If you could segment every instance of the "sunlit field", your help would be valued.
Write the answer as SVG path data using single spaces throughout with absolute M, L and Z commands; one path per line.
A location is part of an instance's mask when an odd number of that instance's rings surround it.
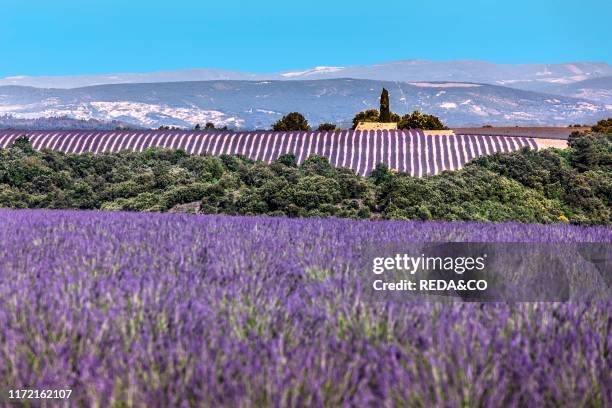
M 0 210 L 0 388 L 73 389 L 70 403 L 91 406 L 131 405 L 166 406 L 445 406 L 611 406 L 611 303 L 468 303 L 456 304 L 424 303 L 402 304 L 367 301 L 350 270 L 367 243 L 392 241 L 561 242 L 609 242 L 611 228 L 558 225 L 493 224 L 303 219 L 61 211 Z

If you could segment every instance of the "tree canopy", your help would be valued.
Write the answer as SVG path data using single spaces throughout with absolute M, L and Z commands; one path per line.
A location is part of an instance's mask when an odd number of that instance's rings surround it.
M 612 171 L 612 127 L 609 132 L 603 136 L 601 134 L 589 132 L 585 133 L 579 132 L 572 132 L 568 140 L 568 144 L 573 150 L 571 157 L 572 165 L 580 171 L 595 170 L 593 169 Z
M 612 134 L 612 118 L 608 118 L 608 119 L 601 120 L 597 122 L 597 124 L 592 127 L 592 131 L 594 132 Z
M 337 130 L 337 128 L 335 124 L 329 123 L 322 123 L 317 127 L 317 131 L 330 131 Z
M 273 126 L 273 131 L 307 131 L 311 130 L 307 120 L 303 115 L 298 112 L 292 112 L 279 119 Z
M 402 116 L 398 123 L 398 129 L 412 129 L 435 130 L 441 130 L 448 129 L 442 122 L 439 118 L 433 115 L 426 114 L 422 114 L 418 111 L 415 111 L 411 114 L 407 114 Z

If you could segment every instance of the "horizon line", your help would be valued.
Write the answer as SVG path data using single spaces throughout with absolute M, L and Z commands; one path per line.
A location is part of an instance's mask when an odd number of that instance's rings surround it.
M 389 64 L 410 62 L 433 63 L 453 63 L 476 62 L 502 66 L 546 65 L 564 65 L 578 63 L 584 63 L 612 65 L 612 63 L 604 60 L 571 60 L 560 62 L 496 62 L 484 59 L 472 59 L 468 58 L 460 59 L 431 59 L 410 58 L 402 59 L 386 60 L 382 62 L 344 65 L 311 65 L 307 67 L 295 68 L 287 70 L 265 71 L 256 71 L 210 66 L 169 68 L 152 70 L 138 71 L 125 71 L 99 72 L 56 74 L 26 74 L 16 73 L 12 75 L 0 77 L 0 80 L 17 80 L 29 78 L 56 78 L 97 76 L 114 75 L 136 75 L 151 74 L 173 72 L 182 72 L 206 70 L 229 72 L 257 75 L 279 75 L 284 73 L 288 73 L 313 70 L 319 68 L 333 68 L 342 69 L 373 66 Z

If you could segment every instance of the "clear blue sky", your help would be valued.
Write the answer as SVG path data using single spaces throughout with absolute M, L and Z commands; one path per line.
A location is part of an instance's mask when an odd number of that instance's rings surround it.
M 343 65 L 366 64 L 412 58 L 437 60 L 478 59 L 502 63 L 563 62 L 582 60 L 612 62 L 612 0 L 515 0 L 367 1 L 353 0 L 251 1 L 221 0 L 217 1 L 157 0 L 2 0 L 0 7 L 0 77 L 15 75 L 54 75 L 121 72 L 142 72 L 171 69 L 208 67 L 260 72 L 269 72 L 323 65 Z

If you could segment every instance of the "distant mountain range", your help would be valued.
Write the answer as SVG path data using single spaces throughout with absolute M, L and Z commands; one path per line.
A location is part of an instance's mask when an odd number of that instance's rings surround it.
M 550 93 L 576 97 L 590 100 L 607 104 L 612 104 L 612 76 L 602 77 L 593 78 L 582 81 L 566 84 L 552 84 L 545 90 Z
M 377 107 L 380 90 L 383 86 L 390 90 L 392 107 L 398 114 L 417 110 L 438 115 L 447 123 L 454 126 L 490 125 L 564 125 L 576 123 L 591 123 L 602 118 L 612 116 L 612 64 L 584 62 L 561 64 L 531 64 L 507 65 L 476 61 L 458 61 L 442 62 L 411 60 L 364 66 L 342 67 L 323 67 L 269 74 L 259 74 L 209 69 L 199 69 L 150 73 L 52 77 L 13 77 L 0 79 L 0 114 L 10 114 L 22 118 L 65 116 L 80 119 L 115 120 L 141 126 L 156 127 L 160 125 L 190 126 L 210 121 L 216 124 L 242 128 L 269 128 L 274 121 L 289 111 L 301 111 L 312 124 L 331 122 L 346 126 L 357 111 Z
M 482 61 L 461 60 L 453 61 L 405 60 L 372 65 L 339 67 L 317 67 L 301 70 L 272 73 L 254 73 L 216 69 L 197 69 L 153 72 L 149 73 L 125 73 L 94 75 L 60 76 L 17 76 L 0 78 L 0 85 L 18 85 L 48 88 L 72 88 L 106 84 L 173 82 L 220 80 L 303 80 L 349 78 L 409 82 L 420 81 L 439 81 L 472 82 L 506 86 L 533 91 L 547 91 L 558 89 L 558 85 L 570 84 L 594 78 L 612 77 L 612 65 L 601 62 L 578 62 L 558 64 L 498 64 Z

